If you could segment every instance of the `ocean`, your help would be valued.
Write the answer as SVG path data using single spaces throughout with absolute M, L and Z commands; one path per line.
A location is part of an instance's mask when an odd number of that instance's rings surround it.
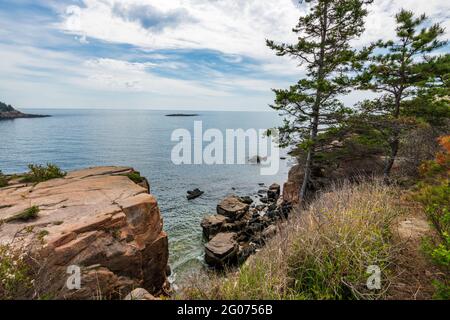
M 218 129 L 225 134 L 225 129 L 269 129 L 281 124 L 281 118 L 274 112 L 216 112 L 198 111 L 196 117 L 167 117 L 166 115 L 177 111 L 123 110 L 45 109 L 25 110 L 25 112 L 52 115 L 48 118 L 20 119 L 0 121 L 0 169 L 5 173 L 25 172 L 29 163 L 40 164 L 53 163 L 68 171 L 92 166 L 111 165 L 121 165 L 133 167 L 149 180 L 152 194 L 156 196 L 164 221 L 164 228 L 169 236 L 170 264 L 175 275 L 180 275 L 203 265 L 203 242 L 200 224 L 203 217 L 215 213 L 217 203 L 229 194 L 246 195 L 253 195 L 261 188 L 260 183 L 271 184 L 275 182 L 281 184 L 287 179 L 288 169 L 292 164 L 290 159 L 280 161 L 280 167 L 277 173 L 271 176 L 261 175 L 260 166 L 256 164 L 226 165 L 175 165 L 171 160 L 171 152 L 177 142 L 171 141 L 172 132 L 177 129 L 188 129 L 193 135 L 194 121 L 202 121 L 203 131 L 212 128 Z M 186 191 L 198 188 L 205 192 L 201 197 L 191 201 L 186 200 Z

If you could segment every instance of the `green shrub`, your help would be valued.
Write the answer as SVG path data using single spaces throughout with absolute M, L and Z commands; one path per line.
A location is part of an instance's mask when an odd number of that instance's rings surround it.
M 24 178 L 21 180 L 22 182 L 37 183 L 57 178 L 61 178 L 65 176 L 66 172 L 62 171 L 59 167 L 53 164 L 47 164 L 46 166 L 30 164 L 28 166 L 29 172 L 25 174 Z
M 437 153 L 435 160 L 423 163 L 420 168 L 422 179 L 418 185 L 417 190 L 414 194 L 414 198 L 424 206 L 425 213 L 438 234 L 439 239 L 425 239 L 424 251 L 428 254 L 431 259 L 444 273 L 444 279 L 441 281 L 436 278 L 433 282 L 436 289 L 435 297 L 439 299 L 448 299 L 450 296 L 450 182 L 449 178 L 450 170 L 450 135 L 439 138 L 439 142 L 442 147 L 442 152 Z
M 4 220 L 3 221 L 7 223 L 9 222 L 16 221 L 27 221 L 32 220 L 37 218 L 40 210 L 39 207 L 35 206 L 33 206 L 11 217 Z
M 9 245 L 0 245 L 0 300 L 9 299 L 13 299 L 21 297 L 25 291 L 29 289 L 32 285 L 32 282 L 28 274 L 28 269 L 27 264 L 24 260 L 24 256 L 19 252 L 13 250 Z
M 135 171 L 130 173 L 125 174 L 128 178 L 137 184 L 142 183 L 144 179 L 140 174 L 140 172 Z
M 0 171 L 0 188 L 2 188 L 8 185 L 8 180 L 4 174 L 3 174 L 1 170 Z

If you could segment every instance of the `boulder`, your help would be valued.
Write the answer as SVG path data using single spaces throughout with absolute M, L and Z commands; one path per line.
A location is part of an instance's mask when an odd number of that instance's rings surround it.
M 37 184 L 16 184 L 0 190 L 0 239 L 0 244 L 9 244 L 15 250 L 22 250 L 24 254 L 40 266 L 39 273 L 34 275 L 36 288 L 57 299 L 92 299 L 99 296 L 110 299 L 120 298 L 134 287 L 142 287 L 153 294 L 159 294 L 167 284 L 168 245 L 167 236 L 163 230 L 163 223 L 156 199 L 148 193 L 148 186 L 141 186 L 132 181 L 127 175 L 135 171 L 130 167 L 98 167 L 70 172 L 63 178 L 51 180 Z M 74 265 L 81 269 L 82 289 L 72 290 L 66 287 L 67 268 Z M 31 207 L 40 208 L 37 216 L 32 219 L 10 220 Z
M 236 241 L 236 233 L 219 233 L 213 238 L 205 245 L 205 260 L 209 265 L 214 267 L 221 268 L 232 263 L 236 261 L 239 247 Z
M 222 227 L 226 221 L 226 217 L 221 215 L 212 215 L 214 216 L 209 216 L 204 218 L 201 223 L 201 226 L 203 230 L 203 233 L 206 239 L 210 239 L 215 236 L 215 235 L 221 231 Z
M 240 197 L 240 201 L 246 204 L 251 205 L 253 203 L 253 199 L 249 196 L 242 196 L 244 197 Z
M 297 204 L 299 203 L 299 192 L 302 181 L 303 181 L 304 173 L 303 167 L 300 165 L 295 165 L 289 170 L 287 182 L 284 183 L 283 188 L 283 200 L 288 203 Z
M 265 228 L 261 234 L 265 239 L 267 239 L 271 238 L 276 235 L 277 231 L 277 227 L 274 225 L 269 225 L 266 229 Z
M 146 290 L 142 288 L 138 288 L 136 289 L 135 289 L 127 295 L 124 299 L 125 300 L 155 300 L 157 299 Z
M 267 198 L 271 201 L 277 201 L 280 195 L 281 191 L 280 185 L 275 183 L 270 186 L 268 191 L 267 192 Z
M 204 194 L 204 192 L 197 188 L 191 191 L 187 191 L 187 196 L 186 196 L 188 200 L 192 200 L 197 198 Z
M 248 212 L 249 208 L 248 204 L 242 202 L 240 198 L 236 196 L 229 196 L 220 202 L 217 207 L 217 213 L 226 217 L 228 221 L 232 222 L 241 218 Z

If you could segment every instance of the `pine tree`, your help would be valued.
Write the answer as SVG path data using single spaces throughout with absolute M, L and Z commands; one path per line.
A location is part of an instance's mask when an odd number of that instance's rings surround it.
M 311 177 L 315 164 L 315 155 L 321 146 L 320 141 L 321 134 L 339 124 L 341 118 L 349 111 L 337 97 L 348 93 L 353 83 L 351 71 L 361 66 L 361 60 L 367 57 L 367 51 L 358 52 L 350 47 L 350 41 L 360 36 L 364 30 L 364 19 L 367 14 L 366 6 L 373 0 L 302 0 L 309 8 L 309 12 L 300 18 L 298 24 L 292 31 L 298 35 L 298 42 L 294 44 L 276 43 L 271 40 L 267 40 L 267 45 L 276 52 L 278 56 L 288 56 L 298 60 L 300 65 L 306 68 L 306 76 L 288 89 L 284 90 L 273 90 L 276 95 L 275 103 L 271 107 L 284 115 L 284 126 L 280 128 L 280 143 L 285 146 L 292 145 L 296 146 L 301 145 L 306 153 L 303 183 L 299 192 L 299 198 L 304 199 L 310 183 Z
M 373 45 L 373 53 L 369 56 L 367 67 L 359 78 L 360 84 L 360 89 L 369 90 L 383 94 L 379 97 L 371 101 L 366 101 L 360 105 L 362 113 L 366 115 L 365 119 L 385 135 L 388 150 L 384 170 L 384 178 L 387 183 L 399 150 L 401 133 L 414 125 L 414 119 L 408 116 L 408 112 L 404 108 L 410 100 L 418 96 L 418 89 L 428 82 L 432 78 L 435 85 L 437 80 L 433 74 L 431 60 L 426 55 L 446 44 L 438 38 L 445 32 L 438 23 L 427 28 L 422 26 L 428 21 L 426 15 L 415 18 L 413 12 L 402 10 L 396 16 L 396 40 L 380 41 Z

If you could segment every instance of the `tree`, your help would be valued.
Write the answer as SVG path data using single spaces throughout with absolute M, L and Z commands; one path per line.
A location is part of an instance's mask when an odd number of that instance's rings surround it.
M 399 149 L 401 133 L 413 125 L 415 119 L 409 116 L 407 112 L 403 112 L 406 102 L 417 96 L 419 88 L 428 82 L 431 77 L 436 85 L 431 59 L 426 55 L 445 45 L 445 41 L 438 40 L 444 31 L 438 23 L 427 28 L 422 26 L 428 21 L 425 15 L 415 18 L 413 12 L 402 10 L 396 16 L 396 40 L 380 41 L 373 45 L 374 51 L 369 57 L 367 66 L 359 78 L 360 84 L 359 88 L 365 90 L 372 90 L 383 95 L 372 101 L 366 101 L 360 105 L 363 114 L 367 115 L 367 120 L 372 122 L 385 135 L 388 148 L 384 170 L 384 179 L 388 182 L 392 168 L 397 156 Z
M 422 63 L 420 72 L 426 76 L 424 81 L 419 85 L 416 96 L 411 101 L 406 101 L 403 105 L 404 114 L 414 116 L 430 125 L 434 129 L 438 131 L 443 130 L 448 130 L 448 123 L 450 119 L 450 54 L 446 54 L 439 56 L 429 57 Z M 440 132 L 439 135 L 446 133 L 447 132 Z
M 350 47 L 350 41 L 360 36 L 364 30 L 364 19 L 367 14 L 366 6 L 373 0 L 305 0 L 304 3 L 310 7 L 308 13 L 300 18 L 298 24 L 292 31 L 298 35 L 298 42 L 294 44 L 276 43 L 271 40 L 267 40 L 267 45 L 276 52 L 278 56 L 289 56 L 299 61 L 300 66 L 304 66 L 306 70 L 306 76 L 288 89 L 284 90 L 273 90 L 276 95 L 275 103 L 271 107 L 284 115 L 284 126 L 280 128 L 280 143 L 285 146 L 301 144 L 306 153 L 303 183 L 299 192 L 300 199 L 304 199 L 308 188 L 315 163 L 315 155 L 320 147 L 320 134 L 338 125 L 341 119 L 349 111 L 337 97 L 347 94 L 353 84 L 353 80 L 351 71 L 361 66 L 361 61 L 367 58 L 368 53 L 364 51 L 358 52 Z

